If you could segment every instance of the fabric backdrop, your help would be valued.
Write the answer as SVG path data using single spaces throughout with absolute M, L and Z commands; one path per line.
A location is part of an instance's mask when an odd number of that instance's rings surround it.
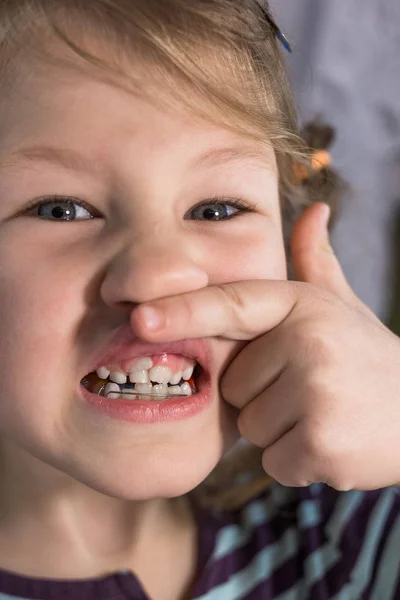
M 361 298 L 385 322 L 389 321 L 393 300 L 394 279 L 400 274 L 396 273 L 395 230 L 395 217 L 400 207 L 400 0 L 269 0 L 279 26 L 288 36 L 293 44 L 293 55 L 288 58 L 301 120 L 306 121 L 320 114 L 337 129 L 337 139 L 332 152 L 335 166 L 350 184 L 351 190 L 333 234 L 333 244 L 352 287 Z

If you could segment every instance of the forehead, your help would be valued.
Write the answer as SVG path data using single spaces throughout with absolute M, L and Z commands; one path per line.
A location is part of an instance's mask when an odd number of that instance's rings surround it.
M 0 104 L 0 120 L 2 131 L 0 142 L 0 167 L 9 162 L 41 160 L 69 168 L 100 171 L 108 153 L 116 157 L 125 148 L 140 149 L 142 156 L 151 159 L 158 154 L 171 161 L 186 161 L 194 168 L 210 168 L 228 164 L 257 164 L 276 172 L 275 154 L 270 143 L 257 141 L 229 127 L 218 125 L 218 118 L 213 121 L 186 107 L 167 92 L 167 86 L 160 77 L 153 77 L 148 68 L 131 61 L 130 66 L 139 85 L 131 87 L 125 78 L 95 67 L 55 46 L 55 62 L 28 58 L 26 63 L 21 62 L 10 97 Z M 201 108 L 202 100 L 194 95 L 192 106 Z
M 96 76 L 88 70 L 64 65 L 50 66 L 40 61 L 30 65 L 29 76 L 18 77 L 9 99 L 5 98 L 0 106 L 0 119 L 2 130 L 0 142 L 0 165 L 4 165 L 4 160 L 43 160 L 57 162 L 68 168 L 94 168 L 98 161 L 91 165 L 80 150 L 93 157 L 113 151 L 117 156 L 122 147 L 133 145 L 144 154 L 168 153 L 169 158 L 190 158 L 192 167 L 203 168 L 238 162 L 257 163 L 274 170 L 276 166 L 273 148 L 266 142 L 261 143 L 235 131 L 212 122 L 170 99 L 160 80 L 154 80 L 145 73 L 138 74 L 146 91 L 143 95 L 114 79 Z M 2 156 L 5 149 L 11 150 L 6 157 Z M 167 102 L 159 102 L 163 96 Z

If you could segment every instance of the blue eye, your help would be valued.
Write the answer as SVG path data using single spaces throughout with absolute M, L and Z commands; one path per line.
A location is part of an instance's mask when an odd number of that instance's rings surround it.
M 216 201 L 212 203 L 201 203 L 197 205 L 189 211 L 188 215 L 191 215 L 188 220 L 196 220 L 215 221 L 228 220 L 235 216 L 248 212 L 254 212 L 254 210 L 251 206 L 240 199 L 226 199 L 226 201 L 222 198 L 215 198 Z
M 94 211 L 86 203 L 69 199 L 58 199 L 54 198 L 51 200 L 38 202 L 27 210 L 31 216 L 38 216 L 45 220 L 58 221 L 62 221 L 89 220 L 95 218 L 89 211 Z
M 60 222 L 90 220 L 95 218 L 101 216 L 96 210 L 85 202 L 66 197 L 59 197 L 54 196 L 46 200 L 42 199 L 27 207 L 25 214 L 32 216 L 38 217 L 44 220 Z M 251 212 L 255 212 L 256 207 L 238 198 L 213 198 L 214 202 L 203 202 L 198 204 L 194 207 L 185 215 L 185 219 L 189 220 L 208 221 L 225 221 L 245 213 Z

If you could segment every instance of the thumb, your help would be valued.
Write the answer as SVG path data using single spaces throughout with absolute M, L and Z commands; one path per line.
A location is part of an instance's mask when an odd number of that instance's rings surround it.
M 312 205 L 306 209 L 295 224 L 291 239 L 292 257 L 296 280 L 306 282 L 322 288 L 346 301 L 371 316 L 373 314 L 361 301 L 355 294 L 347 281 L 339 262 L 330 243 L 328 228 L 330 213 L 330 208 L 327 204 L 320 202 Z

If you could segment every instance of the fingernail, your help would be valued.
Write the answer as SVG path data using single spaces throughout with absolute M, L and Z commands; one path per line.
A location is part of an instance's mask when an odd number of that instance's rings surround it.
M 164 314 L 160 310 L 150 306 L 140 308 L 141 313 L 147 329 L 151 331 L 155 331 L 161 329 L 165 324 Z
M 331 213 L 331 210 L 329 205 L 324 203 L 323 205 L 323 209 L 321 209 L 321 223 L 325 229 L 327 229 Z

